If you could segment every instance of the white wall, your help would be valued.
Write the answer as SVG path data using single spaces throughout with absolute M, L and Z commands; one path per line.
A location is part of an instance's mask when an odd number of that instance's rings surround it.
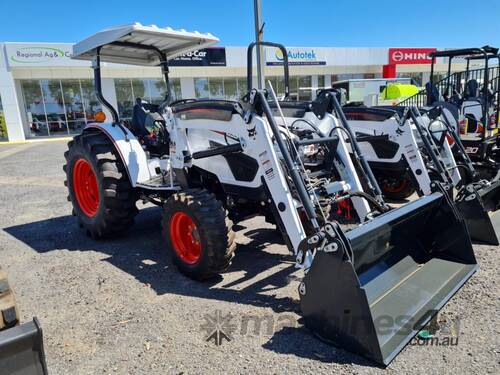
M 25 140 L 25 136 L 23 128 L 23 123 L 21 115 L 20 106 L 21 101 L 18 98 L 15 86 L 15 81 L 11 72 L 7 66 L 5 51 L 5 46 L 0 43 L 0 98 L 2 103 L 7 129 L 9 141 L 21 141 Z

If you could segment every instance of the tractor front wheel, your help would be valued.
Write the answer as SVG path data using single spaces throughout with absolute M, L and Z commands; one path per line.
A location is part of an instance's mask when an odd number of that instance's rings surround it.
M 235 250 L 235 235 L 232 229 L 232 222 L 228 219 L 226 211 L 214 195 L 203 189 L 193 189 L 173 194 L 164 205 L 162 221 L 162 233 L 174 261 L 182 273 L 193 279 L 203 280 L 216 276 L 223 272 L 230 266 Z

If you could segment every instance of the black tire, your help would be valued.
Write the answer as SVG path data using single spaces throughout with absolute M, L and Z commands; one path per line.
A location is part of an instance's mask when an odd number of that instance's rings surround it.
M 182 273 L 191 278 L 198 280 L 204 280 L 221 274 L 230 266 L 236 246 L 234 233 L 232 229 L 232 222 L 227 216 L 226 210 L 213 194 L 203 189 L 192 189 L 173 194 L 164 205 L 162 220 L 162 233 L 174 262 Z M 174 214 L 181 213 L 186 215 L 195 223 L 197 243 L 201 244 L 199 255 L 193 263 L 188 263 L 176 250 L 175 244 L 177 240 L 172 235 L 172 225 Z
M 385 177 L 379 181 L 379 184 L 383 194 L 387 199 L 397 201 L 404 200 L 406 199 L 416 192 L 413 182 L 411 178 L 408 174 L 405 174 L 401 176 L 395 176 Z
M 138 212 L 136 205 L 137 193 L 131 185 L 125 168 L 119 155 L 108 137 L 100 132 L 93 132 L 76 136 L 73 140 L 68 143 L 68 150 L 64 154 L 66 162 L 63 168 L 67 178 L 65 183 L 69 191 L 68 200 L 72 202 L 73 208 L 73 214 L 77 217 L 79 224 L 91 238 L 102 238 L 122 232 L 132 225 L 135 216 Z M 97 181 L 98 203 L 94 214 L 90 215 L 81 208 L 75 192 L 74 180 L 75 164 L 82 159 L 90 165 Z
M 19 323 L 19 313 L 16 302 L 8 281 L 6 272 L 0 267 L 0 331 L 14 326 Z

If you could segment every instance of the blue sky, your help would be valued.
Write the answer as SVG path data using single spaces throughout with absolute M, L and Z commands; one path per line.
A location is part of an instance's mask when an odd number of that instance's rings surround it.
M 469 47 L 486 45 L 500 45 L 500 0 L 371 0 L 263 0 L 263 10 L 265 25 L 265 39 L 293 46 L 376 46 Z M 223 46 L 246 45 L 253 39 L 253 0 L 174 0 L 152 1 L 145 0 L 123 1 L 89 0 L 85 1 L 69 0 L 36 1 L 32 0 L 0 0 L 0 41 L 75 42 L 103 28 L 137 21 L 143 23 L 212 33 L 220 38 Z

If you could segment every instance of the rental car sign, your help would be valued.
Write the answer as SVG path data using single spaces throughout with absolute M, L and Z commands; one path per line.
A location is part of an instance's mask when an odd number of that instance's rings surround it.
M 389 48 L 389 64 L 429 64 L 433 61 L 429 56 L 430 52 L 434 52 L 438 49 L 434 48 Z

